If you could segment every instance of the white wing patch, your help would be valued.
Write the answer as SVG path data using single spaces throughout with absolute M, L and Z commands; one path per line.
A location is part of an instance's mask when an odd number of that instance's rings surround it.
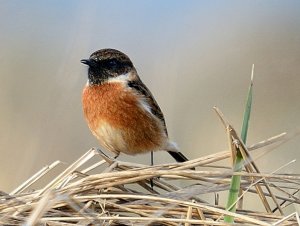
M 142 98 L 140 98 L 139 101 L 139 103 L 142 109 L 143 109 L 152 115 L 153 115 L 151 111 L 151 108 L 147 102 L 147 101 Z

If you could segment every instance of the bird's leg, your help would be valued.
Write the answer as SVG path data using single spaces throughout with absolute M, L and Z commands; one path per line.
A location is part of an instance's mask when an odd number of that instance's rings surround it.
M 118 152 L 114 157 L 115 161 L 117 159 L 120 154 L 120 152 Z
M 154 164 L 154 156 L 153 151 L 150 152 L 151 156 L 151 160 L 150 158 L 151 164 L 152 167 Z
M 154 164 L 154 158 L 153 151 L 150 152 L 150 156 L 151 166 L 155 165 Z M 153 191 L 153 189 L 154 185 L 153 180 L 154 179 L 150 179 L 150 184 Z

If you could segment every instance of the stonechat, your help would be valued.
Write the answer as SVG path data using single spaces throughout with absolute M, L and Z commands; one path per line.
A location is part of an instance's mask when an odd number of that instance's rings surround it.
M 115 49 L 101 49 L 91 54 L 90 58 L 81 60 L 81 63 L 88 65 L 88 80 L 82 94 L 83 111 L 89 127 L 94 136 L 97 138 L 101 145 L 118 156 L 121 153 L 132 155 L 160 150 L 165 150 L 178 162 L 183 162 L 188 160 L 182 153 L 178 151 L 176 144 L 169 140 L 166 125 L 163 114 L 161 110 L 150 91 L 141 80 L 133 64 L 127 55 Z

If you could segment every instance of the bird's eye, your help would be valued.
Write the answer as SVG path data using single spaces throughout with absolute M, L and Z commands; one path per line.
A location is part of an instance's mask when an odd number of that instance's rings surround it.
M 114 59 L 112 59 L 108 61 L 107 64 L 108 66 L 112 68 L 116 68 L 118 64 L 118 61 Z

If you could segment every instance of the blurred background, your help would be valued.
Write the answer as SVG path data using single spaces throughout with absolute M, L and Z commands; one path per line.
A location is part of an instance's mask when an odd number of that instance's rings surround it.
M 127 1 L 90 1 L 68 0 L 34 1 L 2 0 L 0 10 L 0 152 L 0 190 L 9 192 L 44 166 L 56 160 L 71 163 L 92 147 L 98 146 L 96 139 L 92 136 L 83 117 L 81 106 L 81 93 L 87 78 L 87 69 L 85 65 L 80 64 L 80 59 L 87 58 L 94 51 L 103 48 L 116 48 L 128 54 L 134 63 L 142 79 L 150 89 L 164 112 L 171 139 L 177 142 L 183 152 L 191 159 L 228 149 L 225 130 L 211 107 L 218 106 L 238 131 L 240 130 L 252 64 L 255 63 L 255 80 L 253 108 L 248 143 L 252 144 L 285 131 L 292 133 L 299 130 L 300 120 L 300 0 L 270 1 L 256 0 L 232 1 L 160 1 L 156 0 L 150 1 L 131 0 Z M 290 161 L 300 157 L 300 139 L 297 137 L 256 161 L 263 172 L 271 172 Z M 150 164 L 149 155 L 134 157 L 120 155 L 121 160 Z M 300 163 L 296 162 L 280 171 L 280 173 L 299 173 Z M 160 152 L 155 154 L 155 162 L 174 161 L 165 153 Z

